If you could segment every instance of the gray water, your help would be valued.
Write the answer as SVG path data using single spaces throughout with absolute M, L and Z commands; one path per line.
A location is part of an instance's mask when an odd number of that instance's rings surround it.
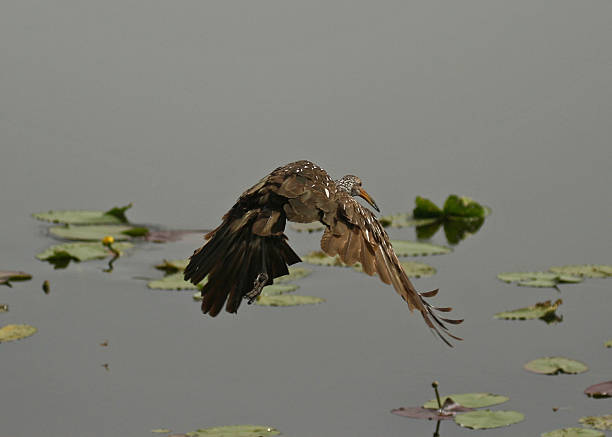
M 342 2 L 116 1 L 94 2 L 11 0 L 0 3 L 0 268 L 31 271 L 34 280 L 0 290 L 0 302 L 11 306 L 0 323 L 33 323 L 40 331 L 29 339 L 0 345 L 0 436 L 149 436 L 151 428 L 166 427 L 178 433 L 209 426 L 252 423 L 274 426 L 290 437 L 431 435 L 436 424 L 391 415 L 392 407 L 417 405 L 432 397 L 430 381 L 439 379 L 443 393 L 481 391 L 506 394 L 512 400 L 497 408 L 523 411 L 527 420 L 511 427 L 477 433 L 443 422 L 440 435 L 530 436 L 576 423 L 580 416 L 610 413 L 610 400 L 589 400 L 581 391 L 589 385 L 611 379 L 611 354 L 602 343 L 611 338 L 609 281 L 593 279 L 557 290 L 520 288 L 497 281 L 498 272 L 545 269 L 552 265 L 611 262 L 612 64 L 612 4 L 607 1 L 480 1 Z M 391 287 L 349 270 L 317 268 L 312 276 L 300 281 L 301 293 L 326 298 L 326 304 L 283 309 L 244 306 L 237 316 L 204 317 L 188 292 L 151 291 L 139 277 L 161 277 L 152 266 L 163 259 L 184 258 L 202 243 L 199 235 L 171 244 L 145 244 L 117 262 L 113 274 L 103 273 L 104 261 L 75 264 L 58 271 L 33 256 L 53 243 L 44 226 L 29 214 L 50 209 L 104 209 L 134 201 L 130 220 L 178 228 L 212 228 L 243 190 L 277 166 L 298 159 L 311 159 L 336 176 L 357 173 L 386 214 L 411 210 L 416 194 L 441 203 L 449 193 L 468 195 L 493 208 L 482 229 L 448 255 L 418 259 L 439 269 L 434 277 L 414 281 L 419 290 L 442 289 L 434 302 L 451 307 L 467 321 L 455 331 L 466 339 L 451 350 L 431 336 L 419 316 L 411 315 Z M 561 324 L 492 320 L 493 313 L 562 297 Z M 528 373 L 521 368 L 527 360 L 559 354 L 588 363 L 588 373 L 550 377 Z M 318 248 L 318 237 L 287 232 L 297 253 Z M 414 239 L 414 229 L 392 230 L 393 238 Z M 45 296 L 39 286 L 49 279 L 52 292 Z M 442 232 L 432 242 L 445 244 Z

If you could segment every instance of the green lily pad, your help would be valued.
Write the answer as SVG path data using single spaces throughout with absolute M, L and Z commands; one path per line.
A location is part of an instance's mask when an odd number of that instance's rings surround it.
M 401 263 L 408 277 L 413 278 L 417 278 L 428 277 L 433 276 L 436 272 L 435 268 L 424 263 L 415 262 L 407 261 L 401 262 Z M 361 272 L 363 271 L 361 263 L 357 263 L 352 267 L 356 270 Z
M 307 232 L 309 233 L 321 231 L 325 229 L 325 227 L 322 223 L 318 222 L 314 222 L 310 223 L 291 223 L 290 226 L 291 229 L 298 232 Z
M 612 348 L 612 340 L 609 340 L 605 342 L 604 345 L 607 348 Z
M 162 270 L 168 273 L 175 273 L 180 271 L 184 271 L 190 260 L 188 259 L 182 259 L 178 260 L 165 260 L 161 263 L 155 266 L 156 269 Z
M 32 277 L 32 275 L 28 273 L 20 271 L 0 271 L 0 284 L 4 284 L 10 286 L 10 281 L 21 281 L 30 280 Z
M 271 427 L 263 426 L 241 425 L 236 426 L 226 426 L 203 429 L 199 429 L 195 431 L 186 433 L 187 437 L 261 437 L 277 435 L 281 433 L 276 429 Z
M 578 276 L 582 277 L 595 278 L 603 278 L 612 276 L 612 265 L 567 265 L 565 266 L 555 267 L 551 267 L 549 270 L 554 273 L 562 275 Z
M 441 396 L 441 402 L 445 403 L 448 398 L 452 399 L 455 402 L 465 407 L 474 408 L 481 408 L 499 404 L 509 401 L 508 397 L 500 395 L 488 393 L 466 393 L 462 394 L 452 394 Z M 437 408 L 438 404 L 436 399 L 432 399 L 423 405 L 424 408 Z
M 284 276 L 279 277 L 274 279 L 274 283 L 282 283 L 300 279 L 309 275 L 312 273 L 312 270 L 304 268 L 298 267 L 289 267 L 289 274 Z
M 316 304 L 325 302 L 325 300 L 321 298 L 309 296 L 294 295 L 290 294 L 270 295 L 261 294 L 256 301 L 256 305 L 267 306 L 293 306 L 311 304 Z
M 57 268 L 61 268 L 66 267 L 71 260 L 80 262 L 97 259 L 101 259 L 114 255 L 111 251 L 100 242 L 82 242 L 78 243 L 68 243 L 55 245 L 36 255 L 37 259 L 50 262 Z M 115 243 L 111 246 L 121 254 L 126 250 L 133 247 L 132 243 L 123 242 Z
M 37 332 L 36 328 L 32 326 L 23 324 L 10 324 L 3 326 L 0 330 L 0 343 L 6 342 L 13 341 L 25 338 L 30 336 Z
M 178 272 L 166 276 L 161 279 L 148 282 L 147 286 L 152 289 L 175 290 L 195 290 L 200 289 L 206 282 L 206 278 L 196 286 L 190 282 L 184 280 L 183 272 Z
M 561 283 L 577 283 L 582 282 L 582 278 L 578 276 L 548 272 L 515 272 L 513 273 L 501 273 L 497 275 L 498 279 L 508 283 L 515 282 L 520 286 L 550 288 L 554 288 Z
M 127 225 L 93 225 L 77 226 L 68 225 L 62 226 L 50 227 L 49 232 L 56 237 L 64 239 L 82 241 L 98 241 L 107 236 L 111 236 L 117 241 L 127 240 L 132 237 L 143 236 L 148 232 L 147 228 L 139 227 L 135 227 Z
M 552 280 L 529 280 L 527 281 L 522 281 L 517 283 L 517 285 L 522 287 L 543 288 L 553 288 L 557 287 L 558 283 L 556 281 Z
M 158 433 L 162 434 L 166 433 L 170 433 L 172 431 L 169 429 L 163 428 L 159 428 L 157 429 L 152 429 L 151 432 L 154 433 Z
M 266 286 L 262 290 L 261 295 L 266 296 L 274 296 L 293 292 L 297 290 L 300 286 L 293 284 L 286 284 L 283 283 L 279 284 L 274 284 Z
M 415 200 L 415 207 L 413 210 L 413 216 L 416 218 L 438 218 L 443 215 L 443 211 L 430 200 L 421 196 L 417 196 Z
M 529 307 L 521 308 L 510 311 L 498 313 L 494 315 L 494 318 L 499 319 L 522 320 L 535 319 L 541 319 L 545 320 L 554 318 L 557 308 L 562 304 L 562 300 L 559 299 L 553 303 L 550 301 L 541 302 Z
M 115 207 L 108 211 L 86 210 L 62 210 L 39 213 L 32 214 L 34 218 L 44 221 L 67 224 L 89 225 L 116 224 L 127 223 L 127 219 L 124 212 L 131 207 L 131 203 L 123 207 Z
M 525 416 L 522 413 L 514 411 L 493 410 L 478 410 L 474 411 L 455 415 L 455 422 L 461 426 L 473 429 L 485 429 L 503 427 L 523 421 Z
M 326 266 L 337 266 L 348 267 L 340 260 L 339 256 L 331 257 L 321 251 L 313 251 L 304 256 L 301 257 L 304 262 L 311 264 Z
M 564 428 L 555 430 L 541 434 L 541 437 L 605 437 L 603 433 L 592 429 L 572 427 L 568 428 Z
M 397 256 L 420 256 L 431 255 L 446 254 L 452 252 L 452 249 L 442 246 L 427 243 L 411 241 L 395 240 L 390 241 Z
M 443 206 L 443 215 L 466 218 L 481 218 L 487 216 L 487 210 L 477 202 L 466 196 L 449 195 Z
M 524 365 L 525 369 L 534 373 L 554 375 L 559 373 L 574 374 L 582 373 L 588 370 L 588 367 L 583 363 L 563 357 L 547 357 L 543 358 L 540 358 L 530 361 Z
M 437 222 L 437 218 L 415 218 L 412 214 L 406 213 L 401 213 L 393 215 L 383 216 L 379 218 L 379 221 L 383 227 L 392 227 L 397 228 L 418 226 L 422 226 Z
M 612 414 L 601 416 L 588 416 L 580 418 L 579 421 L 584 425 L 594 428 L 602 430 L 612 430 Z

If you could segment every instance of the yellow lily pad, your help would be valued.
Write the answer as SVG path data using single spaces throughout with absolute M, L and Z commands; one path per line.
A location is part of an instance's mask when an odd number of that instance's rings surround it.
M 6 342 L 13 341 L 25 338 L 30 336 L 37 332 L 37 328 L 29 325 L 21 324 L 10 324 L 3 326 L 0 330 L 0 343 Z

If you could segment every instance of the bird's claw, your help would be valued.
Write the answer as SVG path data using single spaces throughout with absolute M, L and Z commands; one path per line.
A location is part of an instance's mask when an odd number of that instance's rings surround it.
M 259 273 L 253 283 L 253 289 L 247 293 L 244 297 L 248 299 L 248 303 L 249 305 L 253 303 L 261 293 L 262 289 L 266 284 L 268 280 L 268 275 L 265 273 Z

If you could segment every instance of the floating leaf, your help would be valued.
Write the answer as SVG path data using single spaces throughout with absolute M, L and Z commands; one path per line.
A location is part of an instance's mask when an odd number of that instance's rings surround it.
M 508 397 L 500 395 L 488 393 L 466 393 L 462 394 L 452 394 L 441 396 L 442 402 L 446 402 L 447 399 L 451 399 L 462 406 L 472 408 L 479 408 L 486 407 L 503 403 L 509 400 Z M 438 404 L 436 399 L 432 399 L 423 405 L 424 408 L 436 408 Z
M 274 284 L 266 286 L 262 289 L 261 295 L 266 296 L 272 296 L 279 295 L 292 292 L 297 290 L 300 286 L 293 284 Z
M 572 427 L 566 428 L 559 429 L 541 434 L 541 437 L 605 437 L 603 433 L 592 429 Z
M 478 410 L 474 411 L 455 415 L 455 422 L 461 426 L 473 429 L 486 429 L 506 426 L 523 421 L 525 416 L 522 413 L 514 411 L 490 410 Z
M 601 416 L 591 416 L 583 417 L 579 419 L 580 423 L 590 427 L 602 430 L 612 430 L 612 414 Z
M 56 269 L 66 267 L 71 260 L 78 261 L 86 261 L 96 259 L 102 259 L 114 255 L 111 251 L 100 242 L 83 242 L 79 243 L 70 243 L 54 245 L 35 256 L 40 260 L 47 261 L 55 265 Z M 117 243 L 113 244 L 113 248 L 121 253 L 134 246 L 130 243 L 125 242 L 123 243 Z
M 311 304 L 316 304 L 325 302 L 325 300 L 321 298 L 309 296 L 294 295 L 290 294 L 270 295 L 265 295 L 261 294 L 256 301 L 256 305 L 267 306 L 293 306 Z
M 595 278 L 603 278 L 607 277 L 612 276 L 612 265 L 567 265 L 565 266 L 555 267 L 551 267 L 549 270 L 552 272 L 562 275 L 578 276 L 582 277 Z
M 279 435 L 280 433 L 277 429 L 264 426 L 240 425 L 236 426 L 226 426 L 203 429 L 199 429 L 193 432 L 185 433 L 189 437 L 261 437 Z
M 443 207 L 443 211 L 444 215 L 457 217 L 468 218 L 476 217 L 481 218 L 487 216 L 487 209 L 469 197 L 465 196 L 450 195 L 446 200 Z
M 413 216 L 416 218 L 438 218 L 443 215 L 443 211 L 438 207 L 430 200 L 422 197 L 418 195 L 415 200 L 415 207 L 413 210 Z
M 493 318 L 500 319 L 520 320 L 535 319 L 541 319 L 547 321 L 555 321 L 557 318 L 555 313 L 562 301 L 563 300 L 559 299 L 553 303 L 549 300 L 544 302 L 536 303 L 535 305 L 524 308 L 520 308 L 511 311 L 496 313 Z
M 427 243 L 411 241 L 395 240 L 391 241 L 395 253 L 399 256 L 416 256 L 433 255 L 450 253 L 452 249 L 442 246 Z
M 289 274 L 284 276 L 279 277 L 274 279 L 274 283 L 282 283 L 299 279 L 307 276 L 311 274 L 312 270 L 304 268 L 298 267 L 289 267 Z
M 583 391 L 587 396 L 595 398 L 605 398 L 612 397 L 612 381 L 607 381 L 590 386 Z
M 518 286 L 526 287 L 541 288 L 553 288 L 557 287 L 558 283 L 556 281 L 552 280 L 529 280 L 527 281 L 522 281 L 517 283 Z
M 148 282 L 147 286 L 152 289 L 175 290 L 196 290 L 201 288 L 206 282 L 206 278 L 196 286 L 190 282 L 184 280 L 184 276 L 183 272 L 178 272 L 164 277 L 161 279 Z
M 150 231 L 144 235 L 146 241 L 158 243 L 163 243 L 177 241 L 181 240 L 184 236 L 194 234 L 200 234 L 210 232 L 206 230 L 156 230 Z
M 605 342 L 604 345 L 607 348 L 612 348 L 612 340 L 609 340 Z
M 162 270 L 168 273 L 175 273 L 180 271 L 184 271 L 189 262 L 189 259 L 183 259 L 179 260 L 165 260 L 161 263 L 155 266 L 156 269 Z
M 524 369 L 535 373 L 552 375 L 561 373 L 574 374 L 582 373 L 588 370 L 588 367 L 583 363 L 563 357 L 546 357 L 544 358 L 540 358 L 530 361 L 524 365 Z
M 516 272 L 514 273 L 502 273 L 497 275 L 498 279 L 508 283 L 513 282 L 518 282 L 517 285 L 531 287 L 545 287 L 554 288 L 560 283 L 578 283 L 582 281 L 582 277 L 563 274 L 548 272 Z
M 290 228 L 298 232 L 308 232 L 308 233 L 321 231 L 325 229 L 325 227 L 322 223 L 318 222 L 314 222 L 310 223 L 292 223 L 290 224 Z
M 32 326 L 23 324 L 10 324 L 3 326 L 0 330 L 0 343 L 6 342 L 13 341 L 25 338 L 30 336 L 37 332 L 36 328 Z
M 115 207 L 108 211 L 86 210 L 66 210 L 50 211 L 42 213 L 38 213 L 32 214 L 35 219 L 56 223 L 88 225 L 117 224 L 126 223 L 125 211 L 133 205 L 131 203 L 123 207 Z
M 421 226 L 426 225 L 437 222 L 437 218 L 415 218 L 412 214 L 406 213 L 394 214 L 396 215 L 380 216 L 379 221 L 383 227 L 393 227 L 397 228 L 417 226 Z
M 31 274 L 21 271 L 0 271 L 0 284 L 4 284 L 10 286 L 10 281 L 22 281 L 29 280 L 33 277 Z
M 166 433 L 170 433 L 171 431 L 170 429 L 162 428 L 157 428 L 159 429 L 154 429 L 150 431 L 153 433 L 159 433 L 161 434 Z
M 452 420 L 456 414 L 462 412 L 473 411 L 473 408 L 466 407 L 455 402 L 447 397 L 441 409 L 437 409 L 437 402 L 435 407 L 430 408 L 420 407 L 399 407 L 401 408 L 391 410 L 391 413 L 410 418 L 434 420 Z
M 85 241 L 98 241 L 107 236 L 111 236 L 117 241 L 127 240 L 135 236 L 143 236 L 149 231 L 145 228 L 141 227 L 135 227 L 127 225 L 97 225 L 75 226 L 68 225 L 62 226 L 50 227 L 49 232 L 56 237 L 70 240 Z
M 415 262 L 407 261 L 401 262 L 401 263 L 408 277 L 417 278 L 433 276 L 436 272 L 435 268 L 424 263 Z M 356 270 L 361 272 L 363 271 L 361 263 L 357 263 L 352 267 Z
M 0 313 L 6 312 L 10 311 L 9 310 L 8 304 L 0 304 Z
M 330 266 L 339 266 L 346 267 L 346 265 L 340 261 L 339 256 L 331 257 L 321 251 L 313 251 L 306 255 L 301 257 L 304 262 L 317 265 Z

